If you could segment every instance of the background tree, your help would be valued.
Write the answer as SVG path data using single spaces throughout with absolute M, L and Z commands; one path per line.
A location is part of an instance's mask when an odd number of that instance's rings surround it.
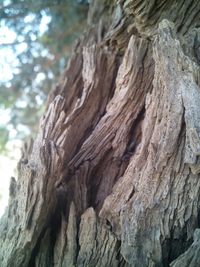
M 17 130 L 17 135 L 13 138 L 23 138 L 31 133 L 36 134 L 38 127 L 38 122 L 44 109 L 44 102 L 46 98 L 57 78 L 64 69 L 68 60 L 70 53 L 72 44 L 84 29 L 86 22 L 86 16 L 88 8 L 87 1 L 65 0 L 46 1 L 12 0 L 8 1 L 4 0 L 0 6 L 0 23 L 2 35 L 0 46 L 1 54 L 5 54 L 6 59 L 8 64 L 12 66 L 9 70 L 10 73 L 1 78 L 0 89 L 0 109 L 3 113 L 6 110 L 10 110 L 10 120 L 1 126 L 0 131 L 2 137 L 0 139 L 0 148 L 2 152 L 9 138 L 9 132 L 12 128 Z M 1 62 L 2 73 L 6 73 L 5 68 L 6 63 L 3 59 Z
M 106 266 L 175 266 L 200 267 L 200 251 L 199 218 L 200 200 L 199 196 L 200 182 L 199 156 L 200 152 L 200 118 L 199 105 L 200 101 L 199 74 L 199 19 L 200 7 L 198 1 L 133 1 L 101 1 L 96 0 L 90 5 L 88 31 L 74 49 L 74 53 L 59 83 L 49 96 L 46 110 L 41 120 L 38 134 L 33 146 L 26 146 L 18 166 L 19 172 L 18 181 L 12 178 L 10 188 L 10 201 L 8 209 L 1 222 L 0 257 L 2 266 Z

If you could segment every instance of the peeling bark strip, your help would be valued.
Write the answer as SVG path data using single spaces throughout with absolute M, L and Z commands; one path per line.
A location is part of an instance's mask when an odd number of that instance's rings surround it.
M 26 146 L 18 166 L 18 180 L 11 179 L 9 206 L 1 220 L 0 229 L 0 267 L 54 267 L 95 267 L 121 266 L 144 267 L 196 267 L 200 266 L 200 243 L 199 233 L 200 221 L 200 59 L 200 6 L 198 0 L 188 1 L 163 0 L 159 1 L 142 0 L 110 1 L 95 0 L 91 3 L 88 20 L 89 24 L 88 31 L 82 39 L 77 43 L 69 65 L 55 89 L 49 97 L 45 114 L 41 120 L 39 132 L 33 145 Z

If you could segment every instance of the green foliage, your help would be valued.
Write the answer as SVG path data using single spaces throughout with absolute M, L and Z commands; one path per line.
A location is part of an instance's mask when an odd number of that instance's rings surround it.
M 10 109 L 10 119 L 7 124 L 10 128 L 17 129 L 18 125 L 24 125 L 33 132 L 36 131 L 38 122 L 43 108 L 43 104 L 48 93 L 63 70 L 67 63 L 70 53 L 71 46 L 76 38 L 82 33 L 86 24 L 86 19 L 88 7 L 87 1 L 69 0 L 0 0 L 0 29 L 5 29 L 5 38 L 1 38 L 0 49 L 1 54 L 5 57 L 4 61 L 0 63 L 0 67 L 5 73 L 0 82 L 0 113 L 6 109 Z M 8 129 L 5 129 L 5 125 L 0 125 L 0 150 L 4 149 L 9 137 Z M 8 71 L 5 71 L 5 65 L 9 65 Z M 24 132 L 24 136 L 29 132 L 28 130 Z
M 8 141 L 9 135 L 8 129 L 4 126 L 3 128 L 1 125 L 0 130 L 0 151 L 5 151 L 5 146 Z

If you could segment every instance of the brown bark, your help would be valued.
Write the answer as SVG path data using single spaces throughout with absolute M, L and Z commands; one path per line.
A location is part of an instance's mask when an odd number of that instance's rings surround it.
M 13 178 L 10 187 L 10 195 L 9 206 L 1 222 L 0 256 L 1 266 L 45 266 L 91 266 L 121 266 L 149 267 L 158 266 L 183 266 L 196 267 L 200 266 L 200 253 L 199 230 L 195 230 L 199 225 L 200 195 L 200 87 L 200 6 L 197 0 L 189 1 L 164 0 L 160 1 L 103 1 L 97 0 L 91 4 L 88 21 L 89 25 L 87 33 L 77 44 L 68 67 L 58 85 L 49 97 L 45 114 L 41 120 L 38 136 L 31 151 L 27 148 L 18 166 L 19 172 L 17 183 Z M 192 245 L 194 231 L 195 238 Z

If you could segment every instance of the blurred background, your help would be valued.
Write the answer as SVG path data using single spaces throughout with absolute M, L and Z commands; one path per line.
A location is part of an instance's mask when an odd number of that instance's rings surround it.
M 49 92 L 55 85 L 67 64 L 71 51 L 73 43 L 85 29 L 87 21 L 87 13 L 89 4 L 89 0 L 0 0 L 0 216 L 2 215 L 8 200 L 8 190 L 10 177 L 13 176 L 17 178 L 16 165 L 20 157 L 20 149 L 24 140 L 26 140 L 31 136 L 34 138 L 37 132 L 39 120 L 44 110 L 44 104 Z

